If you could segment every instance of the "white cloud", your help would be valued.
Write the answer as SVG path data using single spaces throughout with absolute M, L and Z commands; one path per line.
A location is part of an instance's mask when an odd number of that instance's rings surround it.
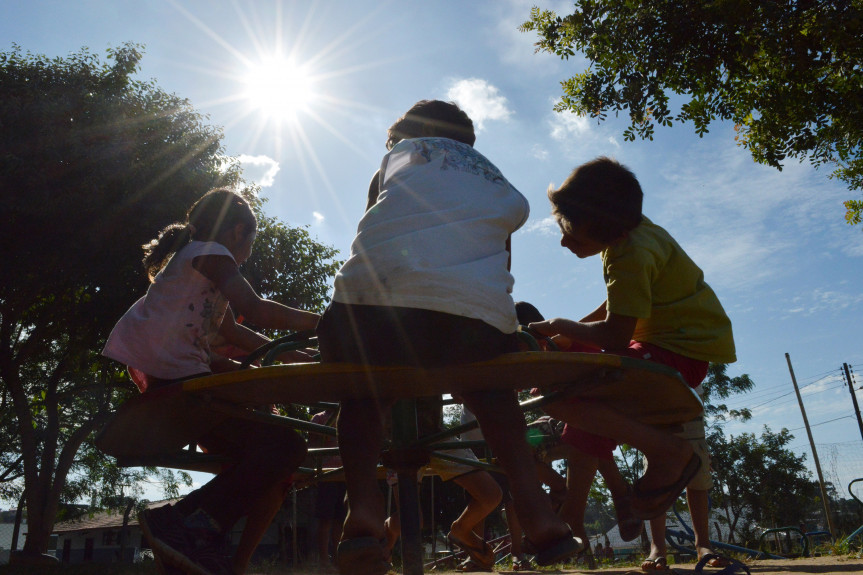
M 608 135 L 615 128 L 610 126 L 606 122 L 598 123 L 596 119 L 579 115 L 569 111 L 551 113 L 546 119 L 550 138 L 557 143 L 560 152 L 565 156 L 582 160 L 600 155 L 612 156 L 620 150 L 621 146 L 614 135 Z M 550 99 L 551 107 L 559 103 L 559 98 Z
M 530 221 L 524 226 L 523 231 L 526 233 L 536 233 L 545 236 L 559 236 L 560 230 L 556 220 L 553 216 L 549 216 L 540 220 L 534 220 Z
M 280 165 L 276 160 L 264 155 L 253 156 L 249 155 L 240 155 L 238 159 L 241 165 L 245 179 L 253 182 L 263 187 L 271 187 L 274 183 L 276 174 L 280 171 Z
M 535 44 L 540 38 L 536 32 L 522 32 L 517 28 L 530 19 L 531 8 L 537 5 L 536 0 L 510 0 L 506 2 L 499 1 L 489 3 L 486 12 L 487 19 L 493 23 L 487 41 L 499 51 L 501 61 L 511 66 L 515 66 L 532 74 L 559 74 L 561 70 L 577 70 L 586 65 L 586 59 L 579 53 L 566 62 L 553 54 L 536 52 Z M 542 3 L 542 8 L 551 10 L 560 15 L 570 14 L 573 10 L 572 2 L 561 0 Z
M 822 207 L 837 194 L 837 187 L 808 166 L 795 163 L 787 165 L 782 172 L 753 162 L 750 153 L 720 138 L 697 143 L 677 154 L 666 154 L 659 173 L 653 174 L 653 181 L 645 190 L 646 197 L 662 206 L 653 218 L 670 232 L 704 271 L 711 286 L 746 292 L 756 285 L 790 275 L 803 264 L 800 247 L 809 238 L 830 236 L 834 221 Z
M 590 121 L 587 117 L 581 116 L 571 112 L 555 112 L 553 116 L 549 121 L 550 130 L 550 136 L 557 141 L 562 141 L 567 140 L 573 137 L 584 137 L 590 133 Z
M 490 84 L 485 80 L 477 78 L 455 80 L 447 92 L 447 98 L 457 103 L 472 119 L 478 131 L 483 130 L 485 122 L 498 120 L 507 121 L 513 113 L 506 98 L 500 94 L 498 88 Z
M 312 214 L 316 224 L 321 224 L 325 220 L 325 216 L 319 212 L 315 211 Z
M 536 144 L 531 147 L 531 155 L 535 158 L 539 160 L 544 161 L 548 160 L 549 156 L 549 151 L 540 145 Z

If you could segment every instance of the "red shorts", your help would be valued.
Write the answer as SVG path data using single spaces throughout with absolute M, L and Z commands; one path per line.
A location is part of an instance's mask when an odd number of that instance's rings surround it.
M 656 362 L 673 368 L 680 372 L 684 380 L 693 388 L 698 387 L 707 375 L 708 362 L 689 358 L 648 343 L 632 341 L 629 347 L 616 355 L 624 356 Z M 600 459 L 613 460 L 613 452 L 617 445 L 615 440 L 597 435 L 566 424 L 560 440 L 583 452 Z M 586 346 L 581 347 L 576 344 L 566 351 L 589 353 L 605 353 Z M 571 401 L 580 401 L 575 398 Z

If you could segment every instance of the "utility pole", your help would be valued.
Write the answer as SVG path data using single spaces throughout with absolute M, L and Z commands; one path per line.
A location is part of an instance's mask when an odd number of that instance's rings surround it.
M 827 524 L 831 537 L 835 537 L 836 533 L 834 530 L 833 522 L 822 472 L 820 464 L 812 434 L 803 404 L 801 396 L 791 362 L 789 353 L 785 353 L 786 359 L 794 388 L 801 411 L 810 444 L 819 481 L 820 490 Z
M 861 419 L 861 413 L 858 404 L 855 391 L 853 385 L 848 363 L 843 363 L 843 367 L 845 375 L 851 395 L 856 416 L 861 434 L 863 438 L 863 419 Z

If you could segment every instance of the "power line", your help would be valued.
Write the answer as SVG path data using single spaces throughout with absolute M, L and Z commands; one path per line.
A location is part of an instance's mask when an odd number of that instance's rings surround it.
M 757 408 L 774 402 L 785 397 L 792 395 L 795 392 L 792 390 L 775 397 L 769 399 L 763 402 L 748 408 L 751 410 L 757 409 Z M 806 394 L 807 397 L 820 393 L 837 389 L 844 387 L 844 383 L 839 385 L 819 390 Z M 802 390 L 820 382 L 816 381 L 800 388 Z M 788 403 L 787 401 L 782 403 Z M 776 405 L 781 405 L 781 403 Z
M 840 420 L 845 419 L 853 418 L 855 416 L 849 415 L 843 416 L 829 420 L 820 422 L 815 424 L 810 424 L 809 428 L 815 427 Z M 791 432 L 806 428 L 802 426 L 800 427 L 787 430 Z

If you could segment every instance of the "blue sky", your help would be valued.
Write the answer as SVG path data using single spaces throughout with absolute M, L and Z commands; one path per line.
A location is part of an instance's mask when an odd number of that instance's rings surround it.
M 102 0 L 3 0 L 0 47 L 4 52 L 17 43 L 24 51 L 63 57 L 85 46 L 105 59 L 105 49 L 130 41 L 146 45 L 139 76 L 185 98 L 224 130 L 225 154 L 242 158 L 246 178 L 261 184 L 267 212 L 291 225 L 308 226 L 313 237 L 346 253 L 365 204 L 366 187 L 384 152 L 385 129 L 415 101 L 425 98 L 456 100 L 472 116 L 478 128 L 477 146 L 531 202 L 530 222 L 513 237 L 514 297 L 534 303 L 545 315 L 578 318 L 592 310 L 605 298 L 598 258 L 581 261 L 559 246 L 558 230 L 549 216 L 546 189 L 561 182 L 573 167 L 598 155 L 613 155 L 637 173 L 645 192 L 645 214 L 671 232 L 702 268 L 733 321 L 739 361 L 728 368 L 731 375 L 748 373 L 756 383 L 755 393 L 729 400 L 729 405 L 755 407 L 752 422 L 727 426 L 730 433 L 759 432 L 764 425 L 795 430 L 794 450 L 810 452 L 784 354 L 790 353 L 816 443 L 844 465 L 840 484 L 863 475 L 863 446 L 847 387 L 842 388 L 839 369 L 844 361 L 863 373 L 863 346 L 861 342 L 863 228 L 844 224 L 842 200 L 861 197 L 807 164 L 789 162 L 782 172 L 755 164 L 747 152 L 735 145 L 732 125 L 715 123 L 707 136 L 699 139 L 688 125 L 659 130 L 653 141 L 624 142 L 625 117 L 600 123 L 551 110 L 562 80 L 586 68 L 579 55 L 564 62 L 549 54 L 534 54 L 534 35 L 517 32 L 533 4 L 565 11 L 568 3 L 510 0 L 411 2 L 346 1 Z M 288 87 L 250 89 L 246 77 L 272 58 L 292 59 L 312 80 L 310 100 L 289 119 L 277 117 L 267 94 L 287 92 Z

